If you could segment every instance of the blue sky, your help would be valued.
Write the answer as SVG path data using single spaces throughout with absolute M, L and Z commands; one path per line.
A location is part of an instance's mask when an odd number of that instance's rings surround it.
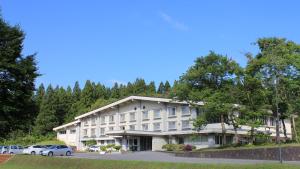
M 0 0 L 2 15 L 10 24 L 19 24 L 26 33 L 26 38 L 24 44 L 24 55 L 37 52 L 37 59 L 40 73 L 43 75 L 37 79 L 36 84 L 40 83 L 66 86 L 74 84 L 77 79 L 82 86 L 87 79 L 110 86 L 115 82 L 127 83 L 129 81 L 133 81 L 138 77 L 143 77 L 147 82 L 154 80 L 158 86 L 158 82 L 168 80 L 172 82 L 185 72 L 193 63 L 196 57 L 208 54 L 209 50 L 232 57 L 243 66 L 247 63 L 243 53 L 250 52 L 257 53 L 257 47 L 252 44 L 260 37 L 268 37 L 273 36 L 284 37 L 300 44 L 300 13 L 299 9 L 300 1 L 242 0 L 209 0 L 205 1 L 195 0 L 182 1 L 172 0 L 151 1 L 143 0 L 111 0 L 107 1 L 93 0 L 82 1 L 60 0 L 43 1 L 29 0 L 24 1 L 16 0 Z

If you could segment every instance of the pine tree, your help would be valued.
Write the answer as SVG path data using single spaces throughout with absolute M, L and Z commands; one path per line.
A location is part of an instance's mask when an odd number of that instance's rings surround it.
M 75 102 L 80 100 L 81 94 L 81 89 L 79 85 L 79 83 L 80 82 L 76 81 L 74 86 L 72 96 L 73 94 L 73 101 Z
M 164 92 L 165 95 L 169 95 L 170 94 L 171 86 L 169 82 L 170 81 L 166 81 L 164 87 L 165 91 Z
M 162 95 L 162 93 L 163 95 L 165 91 L 165 87 L 163 82 L 160 82 L 157 92 L 157 93 Z
M 150 96 L 154 96 L 156 93 L 156 89 L 155 82 L 153 81 L 151 81 L 147 87 L 147 95 Z
M 36 107 L 33 101 L 33 91 L 35 90 L 34 81 L 38 75 L 37 70 L 36 63 L 33 55 L 23 57 L 22 55 L 24 35 L 23 31 L 17 26 L 11 26 L 5 22 L 0 14 L 0 137 L 6 138 L 10 132 L 19 130 L 24 131 L 28 131 L 34 118 L 36 114 Z
M 46 135 L 49 133 L 51 133 L 53 128 L 59 125 L 59 121 L 57 115 L 56 116 L 56 111 L 53 105 L 56 105 L 57 100 L 56 100 L 54 91 L 51 85 L 49 85 L 46 91 L 46 93 L 40 107 L 40 110 L 35 123 L 34 132 L 39 135 Z

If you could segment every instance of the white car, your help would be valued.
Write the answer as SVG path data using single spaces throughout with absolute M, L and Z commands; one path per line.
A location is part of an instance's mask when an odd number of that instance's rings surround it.
M 98 152 L 100 148 L 100 146 L 96 145 L 92 145 L 94 146 L 90 146 L 88 149 L 89 152 Z
M 12 145 L 8 146 L 8 154 L 22 154 L 24 149 L 23 148 L 22 146 L 16 145 Z
M 0 154 L 6 154 L 8 151 L 8 146 L 0 146 Z
M 34 145 L 30 146 L 24 149 L 23 153 L 26 154 L 36 155 L 37 154 L 41 154 L 42 151 L 47 149 L 46 146 L 38 145 Z
M 41 155 L 46 156 L 62 156 L 67 155 L 65 156 L 70 156 L 72 153 L 73 152 L 71 148 L 65 145 L 54 145 L 52 146 L 47 149 L 42 151 L 41 154 Z

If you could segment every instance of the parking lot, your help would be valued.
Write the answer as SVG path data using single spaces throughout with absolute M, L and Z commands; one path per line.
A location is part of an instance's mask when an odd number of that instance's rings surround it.
M 202 158 L 195 158 L 179 157 L 175 157 L 174 154 L 170 153 L 156 152 L 148 151 L 144 151 L 142 152 L 137 152 L 122 154 L 109 154 L 101 155 L 98 153 L 75 153 L 71 156 L 65 157 L 67 156 L 63 156 L 63 158 L 82 158 L 89 159 L 110 160 L 130 160 L 147 161 L 168 162 L 190 163 L 197 163 L 218 164 L 249 164 L 270 163 L 278 163 L 278 161 L 259 160 L 255 160 L 233 159 L 224 159 Z M 290 161 L 288 162 L 283 162 L 286 163 L 295 164 L 299 164 L 300 166 L 300 161 Z

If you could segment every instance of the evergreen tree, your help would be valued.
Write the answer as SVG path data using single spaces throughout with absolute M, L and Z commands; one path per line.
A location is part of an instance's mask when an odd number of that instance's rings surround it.
M 113 87 L 111 89 L 111 98 L 115 98 L 116 99 L 120 98 L 120 91 L 118 83 L 115 83 Z
M 80 82 L 76 81 L 74 86 L 72 96 L 73 94 L 73 101 L 75 102 L 80 100 L 81 94 L 81 89 L 79 85 L 79 83 Z
M 36 63 L 33 55 L 23 57 L 22 55 L 24 35 L 23 31 L 17 26 L 11 26 L 5 22 L 3 18 L 0 15 L 0 137 L 4 138 L 7 137 L 10 132 L 14 130 L 28 131 L 30 127 L 36 113 L 35 103 L 33 101 L 33 92 L 35 88 L 34 83 L 35 80 L 38 75 L 37 70 Z
M 133 93 L 137 95 L 145 95 L 146 93 L 146 89 L 147 87 L 144 79 L 140 78 L 137 78 L 134 83 L 133 86 L 133 91 L 134 89 Z
M 162 95 L 162 93 L 163 95 L 165 91 L 165 87 L 163 82 L 160 82 L 157 92 L 157 93 Z
M 38 111 L 39 110 L 41 103 L 45 94 L 45 89 L 43 83 L 41 83 L 40 86 L 39 86 L 35 96 L 35 100 L 37 107 Z
M 165 95 L 169 95 L 170 94 L 171 86 L 169 82 L 170 81 L 166 81 L 164 85 L 164 91 L 165 89 L 164 93 Z
M 95 94 L 95 90 L 94 86 L 91 82 L 90 80 L 87 80 L 81 94 L 80 101 L 85 107 L 86 108 L 91 106 L 96 100 Z
M 147 87 L 147 96 L 154 96 L 156 93 L 156 89 L 155 82 L 153 81 L 151 81 Z
M 34 132 L 39 135 L 46 135 L 53 132 L 52 130 L 53 128 L 58 126 L 59 124 L 58 116 L 56 115 L 56 111 L 54 107 L 57 103 L 57 100 L 56 100 L 54 91 L 51 85 L 49 85 L 46 91 L 46 94 L 43 99 L 40 108 L 40 110 L 35 123 Z

